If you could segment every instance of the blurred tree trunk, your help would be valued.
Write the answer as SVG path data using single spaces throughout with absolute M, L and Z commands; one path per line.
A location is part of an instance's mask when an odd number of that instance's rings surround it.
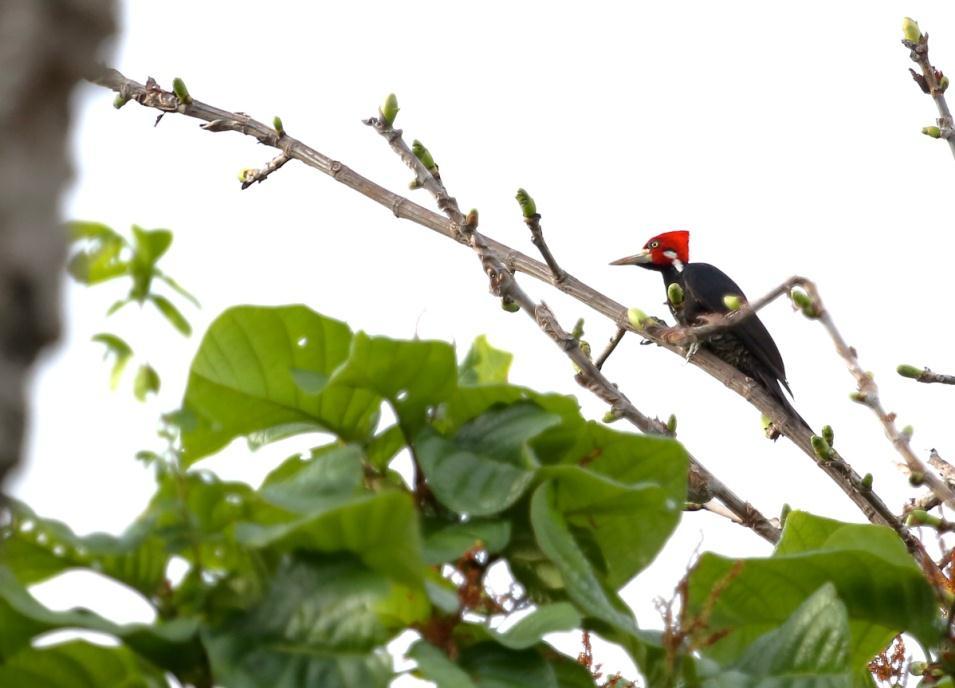
M 114 0 L 0 0 L 0 201 L 0 484 L 19 458 L 26 419 L 25 386 L 29 378 L 30 366 L 43 346 L 55 340 L 59 332 L 59 293 L 66 243 L 59 214 L 60 195 L 71 174 L 68 145 L 71 94 L 77 81 L 92 68 L 102 43 L 114 29 Z

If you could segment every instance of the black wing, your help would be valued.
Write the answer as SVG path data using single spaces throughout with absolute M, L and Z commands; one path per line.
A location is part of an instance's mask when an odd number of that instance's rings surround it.
M 714 266 L 704 263 L 691 263 L 686 265 L 681 275 L 685 296 L 685 317 L 692 322 L 698 315 L 708 313 L 725 313 L 729 311 L 722 299 L 728 295 L 734 295 L 746 300 L 745 295 L 740 288 L 730 277 Z M 792 394 L 786 381 L 785 367 L 780 353 L 773 339 L 760 319 L 754 314 L 735 326 L 731 330 L 762 365 Z

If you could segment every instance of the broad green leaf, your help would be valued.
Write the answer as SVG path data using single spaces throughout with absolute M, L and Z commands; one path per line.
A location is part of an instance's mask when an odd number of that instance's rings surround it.
M 272 525 L 251 522 L 241 524 L 236 532 L 239 541 L 251 548 L 276 548 L 283 551 L 305 549 L 323 552 L 351 552 L 358 556 L 371 568 L 412 585 L 420 584 L 424 566 L 421 551 L 421 540 L 417 511 L 409 494 L 394 491 L 372 494 L 319 496 L 314 499 L 312 512 L 296 515 L 289 521 Z
M 303 686 L 319 686 L 323 688 L 386 687 L 391 677 L 391 661 L 381 646 L 408 625 L 423 620 L 428 614 L 427 601 L 419 595 L 366 568 L 351 558 L 298 556 L 277 570 L 263 600 L 249 611 L 205 632 L 204 637 L 216 683 L 231 688 L 299 688 Z
M 722 663 L 736 661 L 756 638 L 780 626 L 804 601 L 824 584 L 831 582 L 848 612 L 851 642 L 850 650 L 852 671 L 858 670 L 900 631 L 910 632 L 926 644 L 933 642 L 936 607 L 932 591 L 915 562 L 905 554 L 905 547 L 893 532 L 883 526 L 844 524 L 794 511 L 788 516 L 779 551 L 773 557 L 744 560 L 741 568 L 732 560 L 712 554 L 704 554 L 690 577 L 688 592 L 688 614 L 697 615 L 705 604 L 713 604 L 708 627 L 713 630 L 730 629 L 730 633 L 705 652 Z M 721 590 L 714 600 L 710 599 L 713 588 Z
M 632 615 L 614 591 L 610 589 L 601 580 L 579 545 L 575 540 L 563 515 L 557 507 L 556 487 L 551 480 L 540 485 L 535 491 L 531 500 L 530 515 L 534 534 L 539 547 L 561 574 L 566 593 L 582 612 L 628 634 L 635 633 L 636 627 Z
M 144 662 L 124 647 L 105 647 L 78 640 L 40 649 L 28 648 L 16 653 L 0 666 L 0 685 L 9 687 L 50 688 L 102 688 L 106 686 L 126 688 L 166 688 L 167 684 L 162 672 Z
M 813 676 L 813 686 L 842 686 L 849 688 L 849 622 L 846 607 L 838 597 L 834 586 L 827 583 L 803 602 L 781 627 L 759 638 L 748 648 L 735 668 L 755 677 L 772 677 L 778 679 L 778 686 L 793 685 L 807 686 L 806 677 Z
M 129 246 L 123 237 L 101 223 L 74 223 L 70 225 L 72 240 L 77 241 L 84 241 L 83 247 L 71 256 L 67 265 L 68 273 L 80 283 L 92 285 L 129 273 L 130 265 L 123 256 L 123 250 Z
M 158 373 L 149 364 L 142 364 L 138 370 L 134 382 L 134 393 L 137 400 L 144 401 L 148 393 L 158 393 L 161 383 Z
M 124 340 L 117 336 L 110 333 L 100 333 L 92 337 L 92 341 L 101 343 L 105 345 L 107 349 L 105 356 L 107 357 L 111 355 L 114 357 L 113 367 L 111 373 L 111 386 L 114 390 L 118 385 L 119 381 L 126 366 L 133 355 L 133 350 Z
M 511 649 L 518 650 L 526 649 L 537 645 L 547 633 L 573 630 L 579 627 L 582 620 L 580 615 L 574 606 L 566 602 L 559 602 L 540 606 L 505 632 L 493 634 L 498 643 Z
M 134 241 L 133 245 L 138 259 L 149 265 L 154 265 L 169 248 L 173 239 L 172 232 L 165 229 L 145 230 L 134 224 L 132 230 Z
M 316 432 L 316 427 L 314 422 L 293 422 L 274 426 L 255 432 L 249 433 L 246 438 L 247 445 L 252 452 L 256 451 L 261 448 L 270 444 L 298 435 L 310 432 Z
M 554 478 L 556 505 L 574 534 L 611 588 L 619 588 L 650 563 L 663 546 L 676 527 L 682 514 L 686 481 L 673 485 L 670 493 L 651 481 L 628 484 L 577 466 L 564 465 L 544 468 L 541 474 Z M 671 459 L 686 470 L 685 458 L 678 452 Z M 638 450 L 629 457 L 635 462 L 644 461 Z
M 456 664 L 443 652 L 438 648 L 424 640 L 419 640 L 411 646 L 407 654 L 409 658 L 415 660 L 417 664 L 416 674 L 421 677 L 434 682 L 438 688 L 476 688 L 468 674 Z
M 504 510 L 520 498 L 534 477 L 536 461 L 528 446 L 530 439 L 559 422 L 559 418 L 530 403 L 520 403 L 486 412 L 462 426 L 453 437 L 444 437 L 427 428 L 415 440 L 418 460 L 432 490 L 441 502 L 455 511 L 475 516 L 488 516 Z
M 353 338 L 350 353 L 344 365 L 335 372 L 330 383 L 344 387 L 368 390 L 390 401 L 403 424 L 416 429 L 423 420 L 423 414 L 426 408 L 446 399 L 456 387 L 456 376 L 454 350 L 448 343 L 436 341 L 402 341 L 379 337 L 374 338 L 360 331 Z
M 367 458 L 371 465 L 380 470 L 385 468 L 390 462 L 407 444 L 403 431 L 398 424 L 391 426 L 375 435 L 368 443 L 366 447 Z
M 97 571 L 135 589 L 148 598 L 158 593 L 164 579 L 168 557 L 163 540 L 141 524 L 134 524 L 120 537 L 100 533 L 79 537 L 65 524 L 59 521 L 41 518 L 21 502 L 8 498 L 11 522 L 0 529 L 0 559 L 21 584 L 27 585 L 43 581 L 68 569 L 85 568 Z
M 456 430 L 466 423 L 492 408 L 511 405 L 520 402 L 530 402 L 544 410 L 560 417 L 561 424 L 543 435 L 548 435 L 553 432 L 566 432 L 572 435 L 585 423 L 579 412 L 579 405 L 575 397 L 556 394 L 542 394 L 526 388 L 507 384 L 490 384 L 486 385 L 459 387 L 441 407 L 434 423 L 435 427 L 445 433 Z M 542 461 L 549 462 L 546 457 L 541 457 Z
M 198 624 L 195 620 L 180 619 L 163 624 L 151 626 L 139 624 L 117 625 L 89 611 L 80 609 L 64 612 L 55 612 L 44 607 L 32 597 L 7 568 L 0 566 L 0 664 L 4 663 L 19 652 L 29 647 L 32 639 L 48 631 L 64 629 L 75 629 L 95 631 L 115 636 L 134 652 L 158 666 L 173 672 L 189 672 L 201 665 L 202 651 L 198 643 Z
M 463 650 L 458 663 L 471 678 L 477 688 L 556 688 L 560 688 L 553 667 L 535 650 L 511 650 L 491 642 L 478 644 Z
M 182 334 L 186 336 L 190 336 L 192 332 L 191 326 L 185 317 L 172 302 L 162 295 L 154 294 L 149 294 L 148 298 L 156 307 L 160 312 L 173 326 L 177 330 Z
M 352 334 L 344 323 L 321 316 L 302 306 L 274 308 L 243 306 L 226 310 L 210 327 L 193 362 L 183 404 L 197 419 L 196 427 L 182 432 L 183 459 L 186 465 L 216 451 L 234 438 L 284 425 L 330 431 L 347 440 L 362 440 L 369 437 L 377 421 L 380 397 L 368 390 L 329 384 L 316 395 L 306 394 L 294 380 L 292 370 L 304 370 L 328 376 L 344 362 L 350 350 Z
M 353 445 L 327 447 L 322 451 L 314 453 L 311 459 L 301 462 L 293 472 L 284 463 L 280 473 L 273 472 L 266 479 L 259 493 L 263 499 L 286 510 L 301 514 L 308 514 L 322 509 L 332 497 L 343 496 L 349 499 L 356 494 L 362 483 L 362 451 Z
M 480 546 L 490 554 L 498 553 L 506 547 L 510 538 L 511 526 L 510 521 L 474 519 L 469 521 L 443 526 L 427 534 L 424 543 L 424 556 L 426 563 L 434 565 L 455 561 L 475 546 Z
M 480 385 L 506 383 L 513 355 L 495 348 L 489 344 L 485 335 L 481 335 L 474 340 L 471 347 L 458 369 L 458 385 Z

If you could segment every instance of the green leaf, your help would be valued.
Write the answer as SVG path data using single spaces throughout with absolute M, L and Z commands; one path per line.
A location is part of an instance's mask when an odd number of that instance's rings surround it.
M 13 576 L 9 569 L 0 566 L 0 664 L 4 664 L 19 652 L 29 647 L 32 639 L 49 631 L 63 629 L 77 629 L 95 631 L 115 636 L 129 648 L 155 665 L 176 673 L 194 671 L 202 662 L 202 650 L 198 643 L 198 623 L 194 620 L 182 619 L 149 627 L 141 624 L 117 625 L 87 610 L 60 612 L 51 611 L 39 604 Z
M 559 688 L 553 667 L 537 652 L 533 650 L 514 651 L 492 642 L 476 644 L 463 651 L 458 663 L 471 678 L 478 688 L 527 688 L 531 686 L 535 688 Z
M 511 649 L 518 650 L 526 649 L 536 645 L 542 640 L 544 635 L 553 632 L 574 630 L 580 626 L 582 620 L 580 615 L 574 606 L 566 602 L 561 602 L 541 606 L 503 633 L 494 633 L 497 642 Z
M 374 337 L 361 332 L 354 336 L 347 361 L 332 377 L 331 384 L 371 391 L 390 402 L 404 425 L 414 429 L 420 426 L 426 408 L 446 399 L 456 387 L 454 350 L 448 343 L 436 341 L 401 341 L 380 337 Z
M 241 543 L 252 548 L 269 548 L 287 551 L 306 549 L 322 552 L 348 551 L 357 555 L 371 568 L 412 585 L 420 585 L 424 567 L 421 551 L 421 539 L 417 511 L 409 494 L 396 492 L 383 492 L 372 494 L 315 496 L 309 513 L 295 515 L 290 521 L 271 525 L 256 523 L 244 523 L 238 526 L 236 536 Z
M 652 482 L 625 483 L 580 467 L 564 465 L 542 469 L 542 474 L 554 478 L 556 505 L 579 542 L 586 545 L 590 558 L 612 588 L 619 588 L 649 564 L 667 541 L 681 518 L 686 486 L 685 480 L 669 492 Z M 680 453 L 671 458 L 686 472 L 686 460 Z M 636 450 L 630 456 L 632 463 L 643 463 L 644 457 Z
M 530 516 L 535 538 L 541 550 L 553 563 L 561 574 L 563 584 L 569 597 L 586 615 L 599 620 L 627 634 L 633 634 L 636 630 L 635 622 L 629 610 L 615 593 L 602 582 L 573 536 L 567 523 L 556 504 L 556 487 L 551 480 L 540 485 L 535 491 L 531 499 Z
M 802 603 L 783 625 L 758 639 L 748 649 L 737 664 L 737 669 L 758 678 L 772 677 L 778 679 L 788 678 L 790 685 L 807 686 L 803 677 L 813 676 L 815 686 L 850 686 L 849 665 L 849 622 L 846 607 L 838 597 L 834 585 L 827 583 Z M 788 684 L 779 681 L 780 688 Z
M 67 223 L 67 228 L 71 242 L 85 239 L 106 240 L 117 240 L 121 242 L 125 241 L 122 236 L 103 223 L 86 221 L 72 221 Z
M 345 361 L 351 346 L 352 334 L 344 323 L 319 315 L 303 306 L 272 308 L 243 306 L 226 310 L 210 327 L 193 362 L 183 404 L 197 419 L 196 427 L 182 433 L 183 459 L 187 465 L 216 451 L 236 437 L 261 432 L 274 427 L 295 424 L 297 428 L 330 431 L 346 440 L 363 440 L 370 437 L 378 417 L 380 398 L 373 392 L 329 383 L 316 395 L 305 394 L 293 378 L 292 369 L 329 375 Z
M 416 674 L 435 683 L 438 688 L 476 688 L 467 673 L 451 660 L 440 649 L 422 639 L 413 644 L 407 653 L 408 657 L 416 661 L 417 665 Z
M 389 464 L 392 458 L 406 446 L 405 434 L 399 425 L 392 425 L 372 438 L 368 443 L 365 450 L 369 463 L 377 469 L 382 470 Z
M 92 341 L 102 343 L 107 347 L 106 356 L 112 355 L 115 359 L 111 373 L 111 388 L 115 389 L 118 385 L 119 381 L 126 366 L 133 355 L 133 350 L 125 341 L 117 336 L 110 333 L 100 333 L 92 337 Z
M 505 509 L 519 499 L 533 479 L 537 462 L 528 446 L 530 439 L 559 422 L 559 418 L 530 403 L 520 403 L 507 407 L 488 411 L 462 426 L 452 438 L 442 437 L 427 427 L 416 439 L 415 444 L 420 465 L 433 492 L 443 504 L 458 512 L 478 516 L 492 515 Z
M 473 519 L 468 521 L 444 526 L 427 535 L 424 542 L 424 558 L 426 563 L 434 565 L 456 561 L 466 552 L 479 544 L 490 554 L 498 553 L 506 547 L 510 538 L 511 525 L 509 521 Z
M 148 598 L 156 594 L 164 580 L 168 558 L 163 541 L 141 524 L 135 524 L 119 537 L 101 533 L 79 537 L 63 522 L 38 517 L 28 506 L 11 498 L 7 498 L 11 521 L 0 529 L 0 559 L 21 584 L 27 585 L 43 581 L 68 569 L 85 568 L 97 571 L 135 589 Z
M 134 224 L 132 229 L 136 259 L 150 266 L 154 265 L 168 250 L 173 240 L 172 232 L 165 229 L 145 230 Z
M 495 348 L 489 344 L 485 335 L 481 335 L 475 339 L 467 355 L 460 365 L 458 371 L 458 384 L 463 385 L 476 385 L 506 383 L 510 366 L 513 358 L 511 354 Z
M 166 283 L 171 288 L 190 302 L 197 308 L 201 308 L 201 305 L 197 298 L 183 287 L 178 282 L 168 275 L 158 269 L 154 269 L 154 277 L 159 279 Z
M 280 507 L 299 514 L 308 514 L 323 509 L 334 496 L 351 497 L 357 493 L 362 484 L 362 451 L 354 445 L 339 446 L 333 445 L 313 453 L 311 460 L 297 462 L 294 472 L 290 471 L 287 461 L 267 476 L 259 493 L 267 501 Z
M 156 307 L 165 318 L 182 334 L 186 336 L 190 336 L 192 332 L 191 326 L 185 317 L 174 304 L 162 295 L 154 294 L 149 294 L 148 298 Z
M 161 383 L 158 373 L 149 364 L 143 364 L 138 370 L 134 382 L 134 393 L 136 398 L 140 401 L 144 401 L 148 393 L 158 393 Z
M 937 611 L 931 588 L 895 533 L 884 526 L 844 524 L 795 511 L 789 514 L 777 552 L 772 557 L 745 560 L 737 572 L 735 561 L 712 554 L 704 554 L 690 576 L 687 611 L 691 617 L 700 613 L 705 605 L 713 605 L 707 628 L 714 632 L 728 628 L 731 632 L 704 653 L 725 664 L 739 659 L 756 638 L 782 625 L 799 606 L 824 584 L 832 583 L 848 614 L 851 642 L 850 648 L 851 668 L 859 670 L 899 632 L 910 632 L 927 645 L 934 642 Z M 715 600 L 710 598 L 713 588 L 721 589 Z
M 123 250 L 128 247 L 126 241 L 119 235 L 106 228 L 107 231 L 98 234 L 94 231 L 87 228 L 91 233 L 87 236 L 75 238 L 88 239 L 84 247 L 72 255 L 67 264 L 68 273 L 78 282 L 89 285 L 97 284 L 129 273 L 130 265 L 122 256 Z
M 18 686 L 33 688 L 101 688 L 105 686 L 120 686 L 124 688 L 164 688 L 168 685 L 162 673 L 141 660 L 124 647 L 105 647 L 78 640 L 39 649 L 28 648 L 16 653 L 0 666 L 0 685 L 13 687 Z
M 427 602 L 422 596 L 389 580 L 385 575 L 369 570 L 350 558 L 310 557 L 298 555 L 276 571 L 263 600 L 249 611 L 203 633 L 217 685 L 233 688 L 299 688 L 303 686 L 319 686 L 323 688 L 386 687 L 391 677 L 391 660 L 381 647 L 407 625 L 424 619 L 428 612 Z

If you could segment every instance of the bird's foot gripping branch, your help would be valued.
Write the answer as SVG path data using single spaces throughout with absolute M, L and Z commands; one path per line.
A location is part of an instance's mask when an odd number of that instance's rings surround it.
M 0 612 L 4 641 L 0 655 L 0 686 L 57 685 L 64 667 L 84 685 L 164 686 L 169 673 L 183 685 L 385 688 L 397 675 L 384 645 L 407 630 L 418 636 L 407 651 L 415 675 L 445 688 L 475 688 L 491 684 L 560 688 L 630 685 L 550 645 L 553 632 L 587 629 L 619 645 L 638 666 L 647 686 L 699 688 L 781 681 L 795 672 L 843 685 L 864 679 L 868 663 L 897 633 L 908 632 L 930 647 L 940 644 L 934 592 L 893 533 L 882 527 L 839 523 L 800 512 L 789 513 L 781 539 L 771 556 L 740 561 L 705 553 L 679 585 L 681 606 L 660 631 L 642 630 L 618 592 L 656 557 L 678 525 L 686 492 L 688 457 L 676 440 L 623 433 L 582 417 L 573 397 L 542 393 L 507 383 L 511 357 L 480 338 L 460 361 L 449 343 L 370 336 L 301 306 L 270 308 L 244 306 L 227 310 L 211 325 L 192 364 L 181 410 L 167 418 L 177 435 L 162 452 L 144 454 L 156 469 L 157 491 L 140 517 L 121 536 L 80 535 L 14 501 L 0 531 Z M 26 588 L 69 569 L 93 570 L 140 593 L 156 611 L 155 623 L 121 625 L 87 611 L 49 611 Z M 241 437 L 253 448 L 281 438 L 299 444 L 296 452 L 273 468 L 260 486 L 224 480 L 202 467 L 203 459 Z M 115 647 L 75 640 L 35 648 L 35 638 L 55 629 L 89 629 L 115 638 Z M 494 567 L 513 578 L 507 593 L 489 588 L 486 575 Z M 168 581 L 166 571 L 174 557 L 188 566 L 180 581 Z M 384 406 L 395 420 L 380 422 Z

